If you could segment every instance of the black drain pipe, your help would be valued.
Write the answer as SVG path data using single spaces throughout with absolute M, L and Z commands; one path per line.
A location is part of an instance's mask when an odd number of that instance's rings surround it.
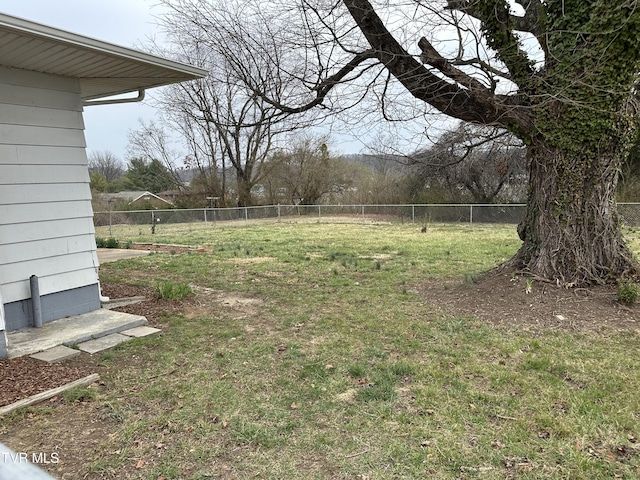
M 31 275 L 30 280 L 31 298 L 33 311 L 34 325 L 35 328 L 42 328 L 42 317 L 41 302 L 39 288 L 38 277 L 35 275 Z

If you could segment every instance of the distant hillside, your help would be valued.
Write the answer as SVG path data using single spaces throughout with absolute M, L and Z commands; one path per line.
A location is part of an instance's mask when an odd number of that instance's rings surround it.
M 350 162 L 363 164 L 376 172 L 386 172 L 391 171 L 399 173 L 406 173 L 409 167 L 405 164 L 406 158 L 399 155 L 384 155 L 362 154 L 348 154 L 343 156 L 344 159 Z

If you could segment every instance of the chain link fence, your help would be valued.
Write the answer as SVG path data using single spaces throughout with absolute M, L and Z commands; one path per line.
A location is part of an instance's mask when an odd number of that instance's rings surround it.
M 379 223 L 412 223 L 426 226 L 431 223 L 504 224 L 518 224 L 525 214 L 525 204 L 428 204 L 414 205 L 278 205 L 250 207 L 153 210 L 94 212 L 94 226 L 99 227 L 122 225 L 138 226 L 159 224 L 187 224 L 200 223 L 204 224 L 239 225 L 264 221 L 374 224 Z M 625 227 L 640 227 L 640 203 L 619 203 L 618 210 Z

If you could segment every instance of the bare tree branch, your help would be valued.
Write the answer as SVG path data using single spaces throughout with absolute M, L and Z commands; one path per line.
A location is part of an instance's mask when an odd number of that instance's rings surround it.
M 254 86 L 257 95 L 261 96 L 264 101 L 284 112 L 290 114 L 296 114 L 306 112 L 323 103 L 331 90 L 342 82 L 346 76 L 355 71 L 357 67 L 366 61 L 372 59 L 377 59 L 377 55 L 375 51 L 370 49 L 357 54 L 344 66 L 336 73 L 328 77 L 313 89 L 316 93 L 316 97 L 310 102 L 304 105 L 297 107 L 290 107 L 268 97 L 266 93 Z
M 379 60 L 406 89 L 415 97 L 428 103 L 447 115 L 466 121 L 507 126 L 519 125 L 520 128 L 528 128 L 532 119 L 528 111 L 503 100 L 506 99 L 493 96 L 491 90 L 477 83 L 461 72 L 449 67 L 458 78 L 468 85 L 476 87 L 471 90 L 452 83 L 432 73 L 402 47 L 388 30 L 368 0 L 344 0 L 345 5 L 371 45 L 376 50 Z M 424 52 L 428 51 L 429 58 L 439 60 L 434 56 L 435 49 L 423 38 L 420 45 Z M 445 67 L 440 59 L 441 68 Z
M 486 95 L 490 93 L 486 87 L 482 83 L 456 68 L 446 59 L 423 37 L 418 41 L 418 46 L 422 51 L 421 59 L 423 63 L 430 65 L 436 68 L 448 77 L 454 80 L 461 85 L 469 89 L 477 95 Z

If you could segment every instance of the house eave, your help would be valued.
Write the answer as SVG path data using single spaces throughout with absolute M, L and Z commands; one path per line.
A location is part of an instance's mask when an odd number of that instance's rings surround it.
M 0 55 L 4 66 L 78 79 L 80 84 L 81 96 L 84 100 L 91 100 L 197 79 L 206 76 L 208 72 L 203 69 L 157 56 L 77 34 L 5 14 L 0 13 Z

